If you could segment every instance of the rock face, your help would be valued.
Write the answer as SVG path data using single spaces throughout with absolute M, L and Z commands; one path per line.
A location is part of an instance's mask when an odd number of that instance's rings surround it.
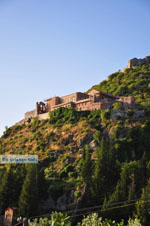
M 89 145 L 91 149 L 95 149 L 97 146 L 97 142 L 93 139 L 90 143 Z
M 125 111 L 121 110 L 113 110 L 111 114 L 111 119 L 116 119 L 118 117 L 124 118 L 126 115 Z
M 122 110 L 113 110 L 111 114 L 111 118 L 110 116 L 111 119 L 115 119 L 119 117 L 122 118 L 128 118 L 129 117 L 126 111 Z M 134 110 L 133 112 L 133 116 L 134 118 L 138 118 L 144 116 L 144 111 L 138 111 Z
M 50 193 L 49 196 L 47 200 L 46 201 L 42 201 L 40 204 L 40 208 L 44 210 L 49 210 L 53 209 L 59 211 L 63 211 L 67 209 L 67 205 L 71 203 L 73 203 L 74 199 L 74 190 L 69 190 L 71 191 L 64 191 L 64 193 L 60 196 L 58 197 L 56 201 L 55 202 L 53 198 Z M 52 187 L 49 189 L 49 193 L 50 191 Z
M 78 144 L 80 147 L 81 147 L 85 145 L 86 144 L 88 144 L 92 141 L 93 137 L 93 133 L 90 133 L 86 135 L 80 138 L 79 137 Z
M 41 209 L 55 209 L 55 203 L 50 194 L 48 198 L 46 201 L 42 201 L 40 204 Z

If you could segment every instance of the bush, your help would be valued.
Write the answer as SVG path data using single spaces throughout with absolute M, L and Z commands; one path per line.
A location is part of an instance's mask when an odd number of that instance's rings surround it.
M 77 198 L 81 196 L 81 191 L 75 191 L 74 193 L 74 197 Z
M 110 113 L 112 113 L 108 110 L 105 110 L 101 111 L 101 116 L 102 122 L 106 122 L 105 121 L 110 119 Z
M 132 117 L 134 113 L 134 110 L 130 109 L 129 108 L 126 112 L 127 116 Z
M 71 226 L 71 223 L 69 215 L 68 217 L 67 214 L 64 214 L 60 212 L 58 213 L 59 212 L 54 212 L 50 215 L 51 219 L 50 220 L 47 218 L 42 218 L 44 219 L 40 218 L 39 221 L 39 223 L 37 219 L 35 219 L 33 223 L 30 223 L 31 226 L 64 226 L 62 225 L 67 226 Z
M 32 123 L 31 124 L 32 132 L 36 132 L 34 131 L 39 127 L 40 121 L 39 122 L 38 118 L 34 118 Z
M 121 221 L 120 223 L 118 223 L 113 220 L 113 221 L 109 219 L 105 219 L 103 222 L 101 217 L 99 218 L 97 213 L 92 213 L 94 214 L 89 215 L 85 218 L 81 221 L 83 222 L 77 224 L 77 226 L 125 226 L 124 222 L 125 221 Z M 141 226 L 140 221 L 136 218 L 135 220 L 129 219 L 128 224 L 126 226 Z
M 83 119 L 85 117 L 87 118 L 90 113 L 90 111 L 77 111 L 73 108 L 61 108 L 63 107 L 59 108 L 51 112 L 50 113 L 50 117 L 49 122 L 50 124 L 54 124 L 58 127 L 63 125 L 64 124 L 70 124 L 68 123 L 74 124 L 79 121 Z
M 115 102 L 113 105 L 113 109 L 116 110 L 123 110 L 123 104 L 120 102 Z

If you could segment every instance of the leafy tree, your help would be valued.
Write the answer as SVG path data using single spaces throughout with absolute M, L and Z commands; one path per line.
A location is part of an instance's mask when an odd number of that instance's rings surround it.
M 34 222 L 30 222 L 30 225 L 33 226 L 50 226 L 51 225 L 51 221 L 47 218 L 40 218 L 38 222 L 38 219 L 35 219 Z
M 47 218 L 40 218 L 39 223 L 37 219 L 35 219 L 33 223 L 30 223 L 31 226 L 71 226 L 71 223 L 69 215 L 68 217 L 67 214 L 64 214 L 60 212 L 52 212 L 52 214 L 50 216 L 50 220 Z
M 119 223 L 117 223 L 117 222 L 113 220 L 113 221 L 109 219 L 102 220 L 102 219 L 100 216 L 99 218 L 97 213 L 94 213 L 89 215 L 88 216 L 83 218 L 82 222 L 77 224 L 77 226 L 125 226 L 125 225 L 124 221 L 122 221 Z M 134 219 L 129 219 L 128 224 L 126 226 L 141 226 L 140 221 L 136 218 Z

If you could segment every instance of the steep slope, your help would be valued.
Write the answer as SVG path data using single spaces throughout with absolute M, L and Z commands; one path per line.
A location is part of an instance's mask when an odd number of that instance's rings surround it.
M 94 86 L 90 89 L 94 88 L 97 90 L 105 91 L 106 93 L 110 93 L 119 96 L 128 96 L 133 95 L 135 98 L 137 103 L 139 103 L 140 107 L 141 108 L 145 107 L 150 106 L 150 65 L 141 65 L 143 66 L 138 66 L 134 68 L 128 68 L 123 72 L 119 71 L 108 76 L 107 80 L 105 80 L 99 84 Z
M 109 76 L 107 80 L 93 87 L 96 89 L 111 93 L 115 95 L 126 96 L 132 95 L 135 97 L 140 109 L 144 109 L 141 114 L 130 109 L 125 111 L 115 110 L 106 110 L 84 111 L 79 112 L 72 109 L 60 108 L 50 113 L 49 119 L 40 121 L 36 118 L 30 123 L 23 125 L 15 125 L 5 131 L 3 135 L 0 139 L 0 154 L 37 154 L 39 158 L 39 163 L 37 168 L 33 168 L 28 165 L 21 164 L 7 165 L 0 165 L 0 206 L 4 212 L 5 207 L 16 205 L 22 212 L 26 213 L 26 207 L 31 204 L 27 201 L 30 198 L 32 204 L 33 193 L 38 194 L 38 205 L 37 214 L 43 212 L 48 212 L 53 209 L 56 210 L 71 210 L 71 215 L 75 209 L 89 207 L 98 205 L 101 216 L 119 220 L 123 218 L 127 219 L 133 214 L 137 214 L 144 222 L 148 222 L 148 205 L 146 214 L 142 212 L 145 206 L 140 204 L 142 198 L 147 199 L 148 194 L 144 193 L 147 189 L 147 185 L 150 174 L 150 116 L 149 107 L 150 75 L 150 65 L 139 66 L 134 69 L 126 69 L 125 72 L 118 72 Z M 109 208 L 119 203 L 123 207 L 118 209 Z M 33 186 L 31 178 L 36 178 L 37 185 Z M 33 216 L 32 208 L 26 215 Z M 85 214 L 86 210 L 80 211 L 81 214 Z M 24 201 L 21 197 L 29 197 Z M 21 206 L 26 204 L 25 207 Z M 93 211 L 97 210 L 93 208 Z

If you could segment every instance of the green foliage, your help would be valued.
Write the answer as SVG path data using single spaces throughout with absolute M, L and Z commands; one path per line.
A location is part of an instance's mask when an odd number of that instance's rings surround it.
M 101 111 L 99 110 L 93 110 L 93 112 L 92 110 L 88 116 L 88 121 L 92 127 L 95 127 L 96 129 L 100 129 L 101 114 Z
M 35 165 L 31 165 L 29 166 L 28 167 L 26 177 L 23 184 L 22 189 L 19 200 L 19 212 L 21 216 L 25 216 L 27 217 L 32 216 L 35 214 L 37 214 L 38 206 L 38 173 L 37 166 Z
M 114 73 L 108 77 L 108 79 L 104 81 L 99 84 L 92 87 L 91 89 L 93 88 L 100 91 L 104 91 L 104 92 L 119 96 L 129 96 L 133 95 L 135 98 L 141 109 L 147 109 L 150 105 L 149 97 L 150 89 L 150 64 L 148 65 L 139 66 L 133 69 L 133 68 L 126 69 L 124 72 L 118 72 Z
M 51 217 L 50 220 L 47 218 L 42 218 L 44 219 L 40 218 L 39 221 L 39 223 L 37 219 L 35 219 L 33 223 L 30 223 L 31 226 L 71 226 L 71 223 L 69 215 L 68 217 L 67 214 L 64 214 L 60 212 L 54 212 L 49 216 Z
M 50 219 L 46 218 L 40 218 L 38 222 L 38 219 L 35 219 L 34 222 L 30 223 L 31 226 L 71 226 L 71 224 L 70 217 L 65 214 L 64 214 L 60 212 L 54 212 L 50 215 Z M 78 222 L 77 225 L 78 226 L 125 226 L 125 224 L 124 221 L 122 221 L 119 223 L 118 223 L 113 220 L 113 221 L 109 219 L 102 220 L 102 218 L 97 215 L 99 214 L 96 213 L 95 213 L 88 215 L 89 216 L 83 218 L 82 222 Z M 126 226 L 137 226 L 141 226 L 140 221 L 136 218 L 134 219 L 129 219 L 128 223 Z
M 109 120 L 110 118 L 110 114 L 112 113 L 108 110 L 102 110 L 101 113 L 101 119 L 103 123 L 107 121 L 105 120 Z
M 74 172 L 74 168 L 70 163 L 69 165 L 63 168 L 64 169 L 59 172 L 59 177 L 62 179 L 66 178 L 67 176 L 68 178 L 68 174 L 72 172 Z
M 20 195 L 21 189 L 23 182 L 24 178 L 24 174 L 26 173 L 24 166 L 25 165 L 17 165 L 13 164 L 15 165 L 9 165 L 6 169 L 6 167 L 1 170 L 0 173 L 1 182 L 0 185 L 0 203 L 2 210 L 6 209 L 9 206 L 16 205 L 18 200 L 18 196 Z
M 36 129 L 38 129 L 40 122 L 38 119 L 38 118 L 35 117 L 31 123 L 32 132 L 35 132 Z
M 135 112 L 131 109 L 128 109 L 126 112 L 127 116 L 132 117 L 134 113 Z
M 13 198 L 13 193 L 15 193 L 15 189 L 13 181 L 13 179 L 15 179 L 13 172 L 13 168 L 10 166 L 7 170 L 2 178 L 2 180 L 0 186 L 0 204 L 2 209 L 4 209 L 8 206 L 6 205 L 13 203 L 14 199 Z
M 107 197 L 112 190 L 115 185 L 117 181 L 119 171 L 119 167 L 116 161 L 116 154 L 114 149 L 113 149 L 111 144 L 106 144 L 106 143 L 103 138 L 100 145 L 100 148 L 97 149 L 97 158 L 95 166 L 94 179 L 94 187 L 93 189 L 97 200 L 102 204 L 103 201 L 105 196 Z
M 138 218 L 132 219 L 130 218 L 128 222 L 128 226 L 142 226 L 139 219 Z
M 150 221 L 150 201 L 149 203 L 150 197 L 150 179 L 149 179 L 145 188 L 142 189 L 142 191 L 141 200 L 137 201 L 136 206 L 136 212 L 137 216 L 141 221 L 141 222 L 144 226 L 148 226 Z
M 81 196 L 81 191 L 75 191 L 74 193 L 74 197 L 78 198 L 79 197 Z
M 101 132 L 100 131 L 96 131 L 93 136 L 93 137 L 98 144 L 100 144 L 102 137 L 103 137 Z
M 64 226 L 62 225 L 67 226 L 71 226 L 71 223 L 70 219 L 69 215 L 68 217 L 66 213 L 64 214 L 60 212 L 53 212 L 51 215 L 51 226 Z
M 7 128 L 0 140 L 0 153 L 18 153 L 22 154 L 38 152 L 40 161 L 39 166 L 45 173 L 38 174 L 38 184 L 35 180 L 36 176 L 21 166 L 7 166 L 2 170 L 0 170 L 0 204 L 3 210 L 15 202 L 17 207 L 19 202 L 19 208 L 23 215 L 31 215 L 38 205 L 38 201 L 42 199 L 46 199 L 48 194 L 45 194 L 51 184 L 54 185 L 50 190 L 50 194 L 55 202 L 59 196 L 64 194 L 65 188 L 70 189 L 75 188 L 74 196 L 79 197 L 82 191 L 85 183 L 85 193 L 80 203 L 81 207 L 88 207 L 96 205 L 103 205 L 101 216 L 117 220 L 119 222 L 123 217 L 126 223 L 128 218 L 135 213 L 143 223 L 149 225 L 149 204 L 143 202 L 143 197 L 149 197 L 149 186 L 147 182 L 150 177 L 150 122 L 149 118 L 150 114 L 150 65 L 130 69 L 126 69 L 124 73 L 120 72 L 115 73 L 109 76 L 108 80 L 103 82 L 94 88 L 116 95 L 121 95 L 125 96 L 134 95 L 136 101 L 139 105 L 139 109 L 145 109 L 145 117 L 136 118 L 132 117 L 134 112 L 131 108 L 126 111 L 128 119 L 110 120 L 110 115 L 111 111 L 106 110 L 84 111 L 78 112 L 73 109 L 61 108 L 50 113 L 50 119 L 41 122 L 36 118 L 28 125 Z M 91 136 L 88 140 L 88 134 L 94 134 L 93 137 L 99 147 L 96 149 L 91 150 L 87 147 L 82 148 L 78 141 L 86 134 L 85 145 L 91 143 Z M 136 199 L 142 198 L 136 205 L 124 207 L 111 211 L 104 211 L 104 209 L 111 207 L 114 203 L 123 202 L 122 205 L 130 204 L 131 200 Z M 123 109 L 119 102 L 113 105 L 113 109 Z M 131 220 L 128 224 L 133 225 L 135 224 L 140 225 L 138 221 Z M 54 150 L 58 150 L 61 155 L 54 158 Z M 72 136 L 71 142 L 66 142 L 68 136 Z M 112 221 L 107 221 L 108 225 L 111 225 Z M 27 209 L 32 205 L 32 210 Z M 62 126 L 67 123 L 71 125 Z M 32 204 L 35 203 L 36 207 Z
M 110 195 L 109 200 L 110 201 L 105 201 L 103 208 L 106 209 L 112 206 L 113 204 L 115 207 L 115 203 L 120 203 L 120 207 L 122 204 L 122 208 L 113 209 L 106 213 L 108 214 L 113 218 L 119 220 L 122 218 L 127 219 L 127 215 L 128 217 L 132 211 L 133 213 L 134 209 L 134 205 L 124 206 L 124 205 L 128 204 L 129 201 L 129 204 L 131 200 L 135 200 L 137 197 L 135 191 L 136 191 L 140 192 L 141 186 L 141 184 L 144 184 L 143 179 L 142 177 L 141 179 L 141 175 L 143 175 L 141 164 L 140 164 L 135 161 L 134 162 L 126 163 L 123 166 L 120 174 L 120 178 L 117 183 L 114 193 Z
M 50 226 L 51 224 L 51 220 L 50 220 L 47 218 L 40 218 L 38 222 L 38 219 L 35 219 L 34 222 L 30 222 L 30 225 L 33 226 Z
M 123 110 L 123 104 L 120 102 L 115 102 L 113 105 L 113 109 L 116 110 Z
M 83 151 L 82 158 L 81 171 L 81 175 L 84 182 L 85 182 L 88 186 L 90 182 L 91 183 L 92 176 L 93 172 L 92 165 L 92 161 L 89 147 L 87 146 L 86 145 Z
M 92 125 L 94 127 L 99 128 L 100 126 L 101 112 L 100 110 L 90 111 L 77 111 L 73 108 L 59 108 L 55 110 L 51 112 L 50 111 L 50 116 L 49 123 L 51 124 L 59 127 L 63 125 L 64 124 L 75 124 L 79 121 L 83 120 L 84 119 L 88 119 L 88 123 Z M 87 123 L 86 121 L 85 123 Z
M 11 128 L 5 127 L 5 132 L 4 130 L 2 138 L 6 138 L 11 134 L 12 130 Z
M 129 219 L 128 224 L 126 225 L 123 220 L 119 223 L 117 223 L 117 222 L 113 220 L 113 221 L 109 219 L 102 220 L 102 219 L 100 216 L 99 218 L 97 213 L 92 213 L 94 214 L 91 214 L 86 217 L 85 216 L 81 223 L 78 223 L 77 226 L 126 226 L 124 225 L 128 226 L 141 226 L 140 222 L 137 218 L 133 219 Z
M 99 218 L 97 213 L 92 213 L 94 214 L 88 215 L 86 218 L 85 216 L 81 223 L 78 223 L 77 226 L 102 226 L 102 218 Z
M 55 110 L 51 112 L 50 111 L 50 116 L 49 123 L 51 124 L 55 124 L 57 126 L 61 126 L 61 125 L 70 123 L 73 124 L 77 122 L 82 119 L 82 118 L 87 117 L 90 112 L 86 111 L 77 111 L 73 108 L 59 108 Z

